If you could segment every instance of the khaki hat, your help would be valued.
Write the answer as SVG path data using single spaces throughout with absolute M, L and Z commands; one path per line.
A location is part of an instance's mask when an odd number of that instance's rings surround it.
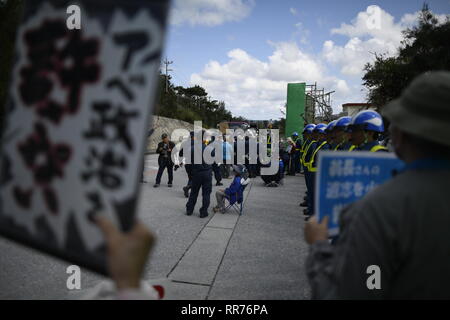
M 414 79 L 408 87 L 404 90 L 399 98 L 392 101 L 383 108 L 382 113 L 389 121 L 402 130 L 406 132 L 441 145 L 450 146 L 450 72 L 444 71 L 426 72 Z

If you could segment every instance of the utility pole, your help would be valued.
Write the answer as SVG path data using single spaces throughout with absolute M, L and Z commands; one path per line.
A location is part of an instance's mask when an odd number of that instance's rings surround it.
M 165 90 L 167 94 L 168 92 L 169 79 L 168 76 L 169 76 L 168 73 L 173 70 L 168 68 L 169 65 L 174 63 L 172 62 L 174 61 L 168 61 L 167 58 L 167 56 L 163 62 L 165 65 L 165 72 L 166 84 L 166 88 Z

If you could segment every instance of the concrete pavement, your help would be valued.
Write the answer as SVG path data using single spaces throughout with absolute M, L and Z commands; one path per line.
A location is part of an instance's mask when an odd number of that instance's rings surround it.
M 167 174 L 164 174 L 160 188 L 153 188 L 157 167 L 156 155 L 148 155 L 146 161 L 145 179 L 149 182 L 143 185 L 139 208 L 139 217 L 155 233 L 158 240 L 145 272 L 145 279 L 169 278 L 172 282 L 171 298 L 177 299 L 309 299 L 310 293 L 304 270 L 307 248 L 303 238 L 303 217 L 298 204 L 305 190 L 303 177 L 286 177 L 284 186 L 277 188 L 266 188 L 259 177 L 253 180 L 243 216 L 231 211 L 224 214 L 210 212 L 210 216 L 204 220 L 198 217 L 199 201 L 193 216 L 185 216 L 186 199 L 181 189 L 187 178 L 183 167 L 174 173 L 174 188 L 167 188 Z M 69 299 L 78 297 L 104 279 L 83 269 L 81 291 L 70 291 L 66 289 L 66 268 L 69 264 L 25 248 L 0 238 L 0 299 Z M 221 187 L 214 187 L 210 207 L 215 204 L 214 191 Z M 231 183 L 231 179 L 224 179 L 224 188 Z

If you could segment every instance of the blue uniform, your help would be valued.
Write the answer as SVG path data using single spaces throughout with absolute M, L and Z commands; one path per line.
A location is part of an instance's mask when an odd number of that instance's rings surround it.
M 377 141 L 373 141 L 364 144 L 354 149 L 356 151 L 363 151 L 382 152 L 387 152 L 388 150 Z
M 320 141 L 317 141 L 315 145 L 314 152 L 313 150 L 310 160 L 311 162 L 312 160 L 309 172 L 309 180 L 310 188 L 308 191 L 308 199 L 309 197 L 308 206 L 308 210 L 312 216 L 314 213 L 314 207 L 315 185 L 315 179 L 318 162 L 318 154 L 317 154 L 319 151 L 330 150 L 330 145 L 324 140 Z
M 200 209 L 200 217 L 206 217 L 208 214 L 208 210 L 210 203 L 210 196 L 212 189 L 212 165 L 206 164 L 203 158 L 203 152 L 206 147 L 203 143 L 201 147 L 202 157 L 202 163 L 196 164 L 191 164 L 191 169 L 192 181 L 191 192 L 188 201 L 186 205 L 186 211 L 188 215 L 192 214 L 197 201 L 198 195 L 201 187 L 202 191 L 202 206 Z M 191 158 L 193 162 L 194 158 L 194 147 L 191 150 Z
M 295 141 L 295 148 L 294 157 L 293 162 L 294 160 L 294 165 L 295 173 L 300 173 L 301 171 L 300 158 L 301 154 L 302 142 L 300 138 L 298 137 Z
M 306 153 L 304 160 L 305 175 L 305 179 L 307 190 L 307 200 L 306 200 L 308 205 L 307 207 L 309 212 L 311 213 L 310 209 L 312 205 L 310 205 L 313 200 L 312 195 L 312 190 L 311 192 L 312 187 L 311 180 L 312 175 L 310 171 L 308 169 L 306 164 L 310 161 L 311 158 L 313 153 L 317 146 L 317 142 L 312 142 Z
M 346 143 L 342 143 L 337 146 L 336 150 L 339 151 L 347 151 L 351 148 L 352 144 L 349 142 L 344 142 Z

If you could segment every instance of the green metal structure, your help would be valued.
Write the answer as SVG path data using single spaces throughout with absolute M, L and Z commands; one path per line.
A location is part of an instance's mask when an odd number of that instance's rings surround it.
M 306 97 L 305 93 L 306 85 L 305 83 L 289 83 L 287 90 L 287 102 L 285 136 L 287 137 L 291 136 L 293 132 L 298 132 L 300 136 L 304 126 L 304 121 L 305 103 Z

